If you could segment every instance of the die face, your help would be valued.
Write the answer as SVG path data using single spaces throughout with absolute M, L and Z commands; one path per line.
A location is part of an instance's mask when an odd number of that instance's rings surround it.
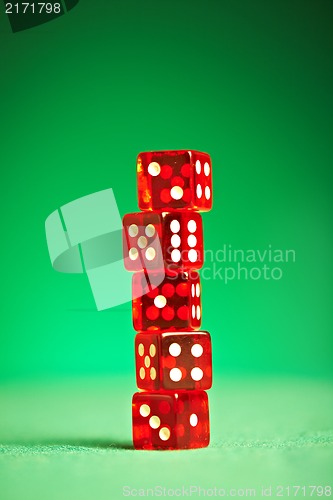
M 163 240 L 162 244 L 165 266 L 170 269 L 200 269 L 203 264 L 203 240 L 202 219 L 199 213 L 192 212 L 174 212 L 166 214 L 163 218 Z
M 123 219 L 123 251 L 125 268 L 130 271 L 138 271 L 144 269 L 162 269 L 164 265 L 161 244 L 162 222 L 161 216 L 156 213 L 134 213 L 125 215 Z
M 165 390 L 207 390 L 211 388 L 212 384 L 212 358 L 211 339 L 208 332 L 191 332 L 175 333 L 165 333 L 161 334 L 160 361 L 161 385 Z
M 144 152 L 139 154 L 137 160 L 138 196 L 140 210 L 151 210 L 170 211 L 175 210 L 199 210 L 206 211 L 211 209 L 211 161 L 208 154 L 194 151 L 183 150 L 175 151 Z M 210 171 L 205 182 L 210 180 L 210 198 L 208 201 L 199 190 L 198 185 L 204 180 L 200 172 L 195 172 L 195 162 L 200 160 L 209 165 Z M 208 172 L 207 166 L 205 171 Z
M 137 388 L 145 390 L 159 390 L 161 385 L 160 376 L 160 346 L 158 341 L 158 337 L 154 334 L 142 334 L 138 333 L 135 338 L 135 350 L 136 374 Z
M 211 159 L 209 155 L 205 153 L 195 152 L 193 154 L 193 163 L 194 167 L 193 172 L 194 172 L 193 181 L 194 201 L 194 205 L 198 207 L 202 211 L 207 211 L 211 210 L 212 206 L 212 172 Z
M 201 330 L 200 332 L 167 332 L 155 334 L 145 333 L 136 335 L 135 342 L 136 375 L 138 388 L 144 390 L 207 390 L 211 388 L 212 382 L 212 354 L 210 334 Z
M 202 219 L 199 213 L 191 212 L 175 212 L 162 214 L 150 212 L 143 213 L 126 214 L 123 219 L 123 252 L 125 268 L 130 271 L 150 270 L 157 271 L 166 268 L 185 271 L 191 269 L 200 269 L 203 264 L 203 240 Z
M 161 283 L 157 286 L 152 287 L 147 281 L 147 277 L 145 273 L 134 273 L 132 281 L 132 289 L 133 297 L 132 308 L 134 329 L 137 331 L 155 331 L 166 330 L 199 329 L 201 324 L 201 294 L 200 279 L 196 270 L 189 273 L 178 273 L 166 274 L 161 282 L 159 279 L 159 274 L 150 273 L 149 277 L 156 283 Z
M 132 404 L 133 428 L 133 441 L 136 449 L 179 449 L 196 448 L 208 446 L 209 442 L 209 418 L 208 399 L 207 394 L 203 391 L 187 391 L 185 392 L 175 392 L 155 393 L 147 392 L 134 394 Z
M 174 394 L 156 393 L 145 392 L 134 394 L 132 402 L 132 414 L 133 422 L 132 426 L 133 434 L 133 441 L 135 449 L 177 449 L 177 444 L 176 433 L 172 432 L 176 427 L 177 419 Z
M 191 176 L 192 172 L 191 163 L 191 157 L 189 151 L 167 151 L 140 153 L 137 159 L 137 168 L 138 188 L 139 206 L 141 210 L 161 210 L 168 211 L 171 209 L 184 209 L 193 207 L 193 198 L 191 188 Z

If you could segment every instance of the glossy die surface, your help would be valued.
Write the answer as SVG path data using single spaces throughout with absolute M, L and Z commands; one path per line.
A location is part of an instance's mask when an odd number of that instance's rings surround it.
M 133 432 L 133 441 L 135 449 L 176 449 L 199 448 L 208 446 L 210 438 L 208 398 L 204 391 L 182 391 L 178 392 L 153 393 L 145 392 L 134 394 L 132 402 Z
M 132 308 L 134 329 L 137 331 L 147 331 L 193 329 L 199 329 L 201 324 L 201 290 L 199 274 L 195 271 L 188 273 L 175 273 L 171 275 L 166 274 L 160 282 L 159 274 L 149 273 L 149 276 L 143 272 L 135 273 L 132 280 L 132 291 L 133 297 Z
M 204 331 L 196 332 L 165 332 L 156 334 L 150 333 L 140 333 L 135 336 L 136 377 L 138 388 L 151 391 L 158 390 L 209 390 L 212 385 L 212 358 L 211 339 L 209 333 Z
M 160 270 L 167 268 L 186 270 L 191 269 L 200 269 L 203 264 L 203 241 L 202 220 L 200 214 L 193 212 L 179 212 L 167 213 L 139 212 L 125 215 L 123 219 L 123 248 L 124 262 L 126 269 L 130 271 L 149 270 Z
M 208 154 L 192 150 L 145 152 L 139 154 L 137 160 L 138 199 L 140 209 L 144 211 L 151 210 L 169 211 L 174 210 L 189 210 L 207 211 L 212 208 L 212 187 L 211 160 Z

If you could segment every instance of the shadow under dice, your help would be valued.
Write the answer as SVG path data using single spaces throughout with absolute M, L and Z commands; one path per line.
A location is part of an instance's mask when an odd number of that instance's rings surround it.
M 152 393 L 151 392 L 135 393 L 132 400 L 133 436 L 134 448 L 139 449 L 177 449 L 198 448 L 208 446 L 210 440 L 208 398 L 204 391 L 182 391 L 178 392 Z
M 212 206 L 212 185 L 211 160 L 208 154 L 195 151 L 180 150 L 176 151 L 144 152 L 139 154 L 137 160 L 138 196 L 140 210 L 159 210 L 170 211 L 174 209 L 180 210 L 184 209 L 206 211 L 210 210 Z
M 125 215 L 123 219 L 123 248 L 124 262 L 126 269 L 130 271 L 174 269 L 180 270 L 199 269 L 203 266 L 203 242 L 202 219 L 199 213 L 191 212 L 174 212 L 161 214 L 149 212 L 145 213 L 134 213 Z
M 199 274 L 195 271 L 188 273 L 175 273 L 171 275 L 166 274 L 160 283 L 158 274 L 141 272 L 133 274 L 132 285 L 133 299 L 132 308 L 134 329 L 137 331 L 149 331 L 168 330 L 172 331 L 186 329 L 199 329 L 201 324 L 201 290 Z M 150 283 L 155 283 L 159 285 L 156 286 Z
M 201 330 L 200 332 L 165 332 L 156 334 L 150 333 L 137 334 L 135 340 L 136 375 L 138 388 L 145 390 L 207 390 L 211 388 L 212 382 L 212 354 L 210 334 Z

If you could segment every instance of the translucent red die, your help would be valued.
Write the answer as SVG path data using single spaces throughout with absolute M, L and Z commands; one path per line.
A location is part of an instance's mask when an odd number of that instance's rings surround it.
M 183 272 L 179 273 L 165 274 L 161 281 L 159 278 L 161 276 L 157 273 L 150 273 L 138 272 L 133 275 L 132 284 L 133 301 L 132 303 L 133 323 L 135 331 L 181 330 L 194 329 L 199 329 L 201 324 L 201 290 L 199 274 L 195 271 L 187 273 Z
M 186 332 L 138 333 L 135 338 L 136 377 L 138 389 L 154 391 L 161 390 L 209 390 L 212 385 L 212 358 L 211 339 L 209 333 L 204 331 Z
M 137 162 L 137 173 L 139 206 L 142 211 L 153 210 L 167 211 L 176 210 L 186 210 L 209 211 L 212 207 L 212 173 L 210 156 L 206 153 L 190 150 L 143 152 L 138 155 Z
M 180 391 L 178 392 L 171 392 L 157 393 L 149 392 L 135 393 L 132 400 L 133 434 L 134 448 L 139 449 L 178 449 L 199 448 L 208 446 L 210 437 L 208 398 L 204 391 Z
M 130 271 L 149 270 L 159 270 L 167 268 L 187 270 L 188 269 L 198 269 L 202 267 L 204 258 L 203 251 L 203 242 L 202 219 L 199 213 L 191 212 L 176 212 L 159 214 L 154 212 L 139 212 L 125 215 L 123 219 L 123 246 L 124 262 L 126 269 Z

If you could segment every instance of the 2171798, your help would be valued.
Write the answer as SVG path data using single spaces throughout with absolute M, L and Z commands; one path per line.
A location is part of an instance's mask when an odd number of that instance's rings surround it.
M 34 2 L 29 3 L 6 3 L 6 14 L 40 14 L 44 13 L 49 14 L 61 14 L 61 3 L 53 3 L 55 4 L 50 3 Z

